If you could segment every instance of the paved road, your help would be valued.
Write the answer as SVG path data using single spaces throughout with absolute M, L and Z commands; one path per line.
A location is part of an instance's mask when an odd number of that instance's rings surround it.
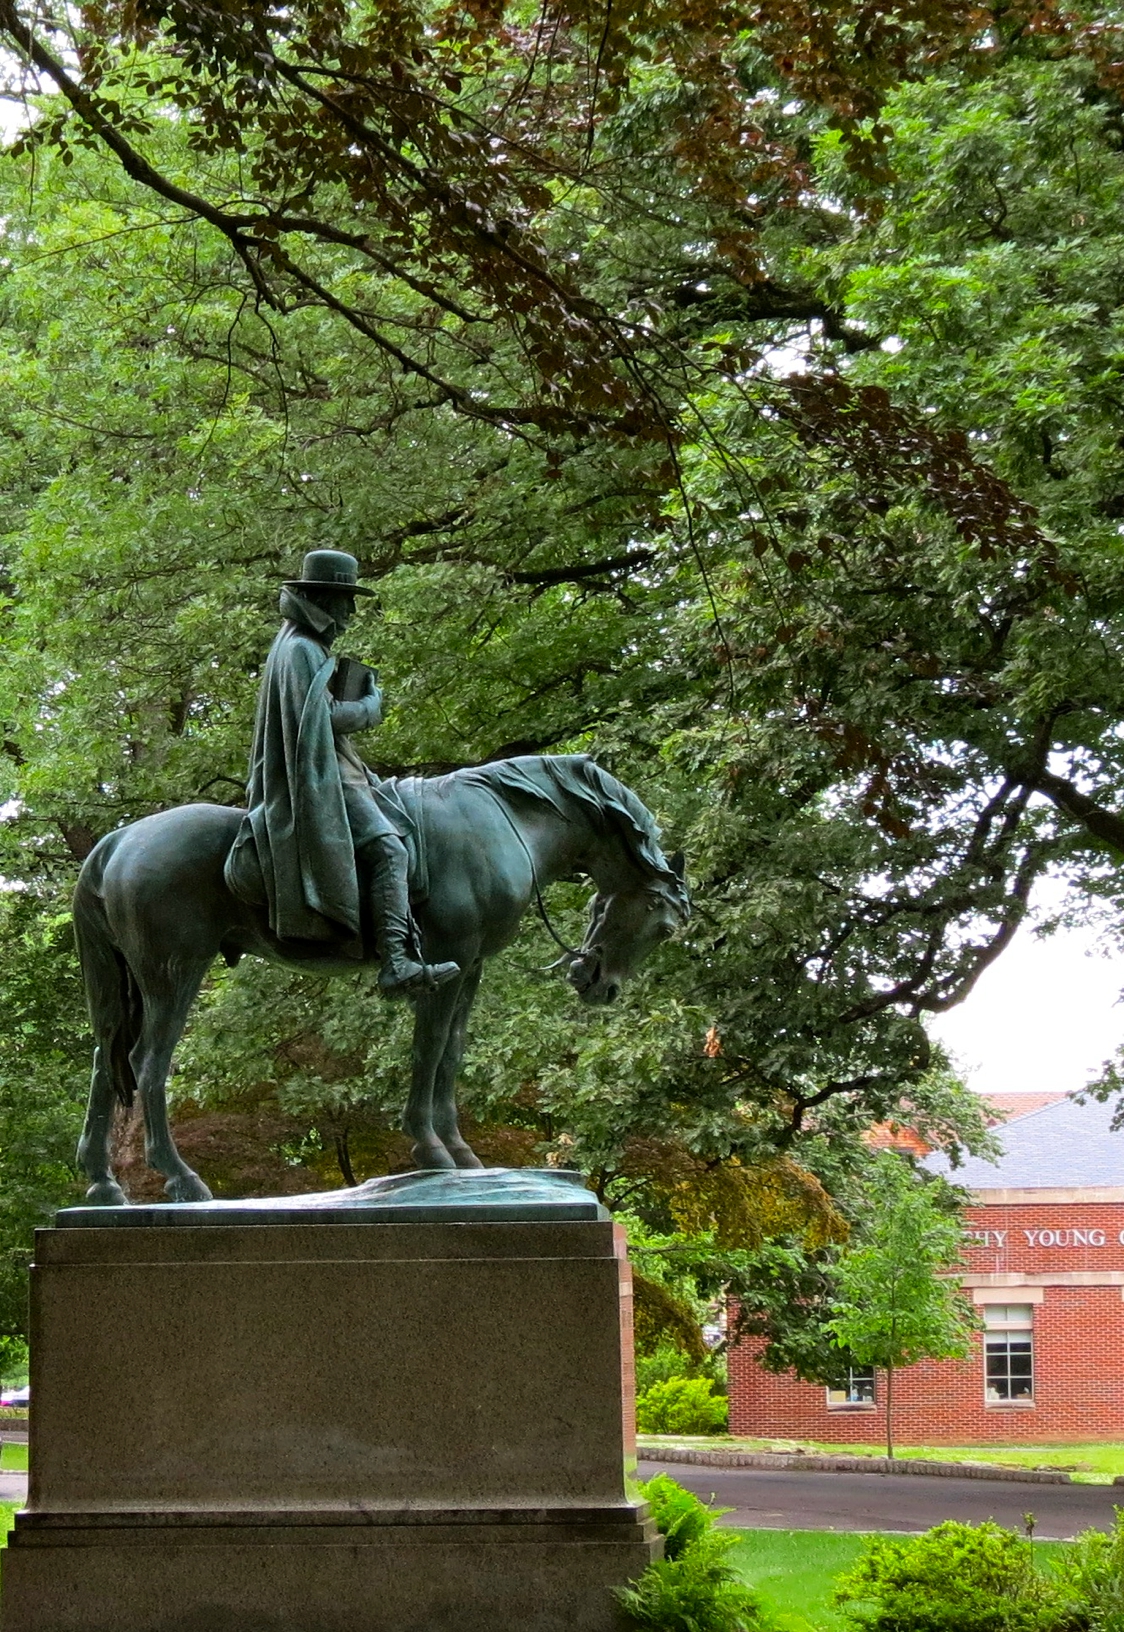
M 948 1518 L 976 1522 L 991 1518 L 1002 1524 L 1021 1529 L 1025 1512 L 1036 1515 L 1036 1536 L 1063 1540 L 1088 1527 L 1108 1528 L 1112 1524 L 1114 1503 L 1124 1504 L 1124 1489 L 1106 1486 L 1011 1483 L 927 1476 L 736 1469 L 641 1461 L 640 1477 L 644 1479 L 662 1470 L 703 1498 L 734 1510 L 722 1522 L 738 1527 L 920 1532 Z
M 1103 1486 L 1054 1486 L 915 1476 L 713 1468 L 643 1461 L 639 1470 L 643 1479 L 663 1470 L 705 1499 L 734 1510 L 722 1522 L 739 1527 L 920 1532 L 949 1517 L 974 1522 L 989 1519 L 1020 1529 L 1027 1510 L 1035 1513 L 1038 1537 L 1063 1540 L 1087 1527 L 1107 1528 L 1112 1522 L 1114 1501 L 1124 1505 L 1124 1490 Z M 27 1474 L 0 1471 L 0 1502 L 26 1502 Z

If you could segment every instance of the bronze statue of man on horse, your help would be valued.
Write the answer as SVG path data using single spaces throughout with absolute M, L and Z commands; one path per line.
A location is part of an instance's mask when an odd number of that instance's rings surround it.
M 458 1129 L 455 1091 L 468 1020 L 485 960 L 513 941 L 525 910 L 556 880 L 587 873 L 596 887 L 583 944 L 565 954 L 568 979 L 584 1003 L 608 1003 L 647 953 L 686 920 L 690 909 L 680 857 L 665 857 L 654 820 L 636 795 L 585 755 L 528 755 L 432 777 L 377 781 L 348 740 L 379 722 L 382 698 L 373 670 L 330 653 L 363 592 L 354 556 L 320 549 L 306 556 L 301 576 L 282 586 L 282 624 L 264 668 L 251 756 L 248 810 L 200 803 L 163 810 L 106 835 L 86 860 L 75 891 L 74 921 L 95 1040 L 94 1070 L 78 1158 L 89 1179 L 88 1204 L 121 1205 L 127 1201 L 110 1168 L 114 1107 L 143 1101 L 147 1161 L 165 1176 L 170 1201 L 207 1201 L 211 1192 L 176 1150 L 167 1119 L 165 1080 L 192 1003 L 217 955 L 233 966 L 245 954 L 331 976 L 378 962 L 381 990 L 409 998 L 415 1010 L 411 1087 L 403 1122 L 420 1169 L 470 1169 L 482 1166 Z M 425 874 L 410 908 L 406 839 Z

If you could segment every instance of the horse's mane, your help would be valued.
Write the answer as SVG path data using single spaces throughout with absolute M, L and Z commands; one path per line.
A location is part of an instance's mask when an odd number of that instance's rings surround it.
M 494 762 L 455 773 L 456 778 L 486 783 L 491 789 L 525 797 L 549 806 L 567 819 L 566 802 L 576 800 L 595 824 L 609 822 L 617 827 L 640 867 L 681 889 L 680 877 L 670 866 L 660 846 L 660 832 L 649 811 L 631 790 L 597 764 L 588 754 L 569 755 L 527 755 Z

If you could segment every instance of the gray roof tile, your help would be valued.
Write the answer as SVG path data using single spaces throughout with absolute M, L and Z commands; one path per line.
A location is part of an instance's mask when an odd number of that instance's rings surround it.
M 952 1170 L 946 1156 L 933 1153 L 922 1165 L 972 1190 L 1124 1186 L 1124 1134 L 1109 1131 L 1116 1104 L 1086 1103 L 1067 1098 L 1026 1114 L 992 1130 L 1005 1151 L 995 1164 L 969 1156 L 960 1168 Z

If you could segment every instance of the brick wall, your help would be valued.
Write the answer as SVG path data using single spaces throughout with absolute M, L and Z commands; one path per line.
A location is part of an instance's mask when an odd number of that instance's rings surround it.
M 1044 1300 L 1034 1306 L 1034 1405 L 985 1403 L 982 1338 L 966 1361 L 922 1362 L 895 1375 L 895 1437 L 901 1444 L 1062 1443 L 1124 1438 L 1124 1299 L 1120 1285 L 1039 1284 Z M 974 1207 L 968 1214 L 968 1229 L 991 1232 L 987 1244 L 973 1244 L 965 1253 L 965 1271 L 976 1276 L 1019 1273 L 1046 1276 L 1124 1270 L 1124 1204 Z M 827 1408 L 825 1388 L 802 1383 L 790 1374 L 772 1375 L 755 1363 L 756 1343 L 737 1344 L 729 1356 L 730 1430 L 741 1435 L 879 1444 L 883 1437 L 883 1377 L 879 1376 L 877 1408 Z M 1007 1294 L 1011 1304 L 1027 1301 L 1016 1285 Z
M 978 1205 L 965 1210 L 968 1231 L 986 1234 L 986 1244 L 967 1241 L 963 1264 L 968 1272 L 1049 1274 L 1073 1272 L 1124 1271 L 1124 1246 L 1119 1239 L 1124 1231 L 1124 1203 L 1071 1203 L 1060 1204 Z

